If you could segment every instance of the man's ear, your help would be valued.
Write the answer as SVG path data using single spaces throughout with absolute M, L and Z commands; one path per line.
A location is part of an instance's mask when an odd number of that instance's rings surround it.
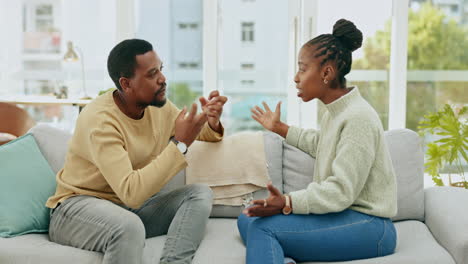
M 130 80 L 128 78 L 124 77 L 120 77 L 119 79 L 119 83 L 122 89 L 122 91 L 126 92 L 127 91 L 130 89 Z

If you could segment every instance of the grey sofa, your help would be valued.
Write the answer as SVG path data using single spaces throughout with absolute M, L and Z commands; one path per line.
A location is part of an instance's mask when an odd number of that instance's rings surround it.
M 420 141 L 416 133 L 409 130 L 402 129 L 386 132 L 386 139 L 389 146 L 398 181 L 398 215 L 393 219 L 397 230 L 398 240 L 396 251 L 393 255 L 378 258 L 354 261 L 351 263 L 382 263 L 417 264 L 468 263 L 468 212 L 466 208 L 468 201 L 468 191 L 459 188 L 441 187 L 423 189 L 423 155 Z M 47 234 L 30 234 L 12 238 L 0 238 L 0 264 L 21 263 L 76 263 L 87 264 L 101 263 L 103 254 L 96 252 L 90 252 L 50 242 Z M 200 264 L 214 263 L 232 264 L 245 263 L 245 248 L 238 235 L 235 216 L 241 211 L 239 207 L 214 207 L 212 217 L 209 221 L 205 237 L 192 263 Z M 265 148 L 269 172 L 274 184 L 285 192 L 304 188 L 311 180 L 314 160 L 303 152 L 284 143 L 282 139 L 270 133 L 264 133 Z M 63 165 L 69 133 L 40 124 L 31 130 L 42 152 L 55 172 Z M 165 236 L 147 239 L 144 251 L 144 263 L 157 263 L 165 240 Z M 184 173 L 180 172 L 163 190 L 168 191 L 184 184 Z M 258 192 L 255 196 L 265 195 L 265 192 Z

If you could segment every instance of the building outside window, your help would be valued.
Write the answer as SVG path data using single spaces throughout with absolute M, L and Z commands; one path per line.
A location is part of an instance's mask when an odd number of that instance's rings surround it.
M 243 42 L 254 42 L 255 29 L 254 28 L 255 24 L 252 22 L 242 22 L 241 25 L 241 38 Z
M 242 63 L 241 65 L 241 69 L 244 70 L 254 70 L 255 66 L 255 64 L 253 63 Z

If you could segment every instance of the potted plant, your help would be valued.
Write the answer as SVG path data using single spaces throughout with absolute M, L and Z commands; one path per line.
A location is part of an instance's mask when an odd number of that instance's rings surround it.
M 449 184 L 453 186 L 468 188 L 468 183 L 465 178 L 462 162 L 468 163 L 468 156 L 467 152 L 468 146 L 468 127 L 467 122 L 468 106 L 459 107 L 455 107 L 455 111 L 449 104 L 445 104 L 442 109 L 437 112 L 427 114 L 419 123 L 418 129 L 421 136 L 428 136 L 430 141 L 427 143 L 425 172 L 432 176 L 432 179 L 436 185 L 440 186 L 444 185 L 440 175 L 441 169 L 449 174 Z M 451 173 L 456 173 L 460 175 L 462 180 L 461 182 L 452 183 L 451 178 Z

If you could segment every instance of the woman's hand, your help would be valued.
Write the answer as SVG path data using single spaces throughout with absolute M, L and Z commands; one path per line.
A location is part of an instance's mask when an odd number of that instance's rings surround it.
M 256 106 L 251 109 L 252 114 L 252 118 L 262 125 L 266 129 L 278 134 L 284 137 L 286 137 L 289 126 L 288 126 L 280 121 L 281 111 L 281 101 L 277 104 L 275 112 L 272 112 L 268 105 L 264 101 L 262 103 L 265 109 L 264 111 L 261 107 Z
M 270 182 L 267 186 L 267 188 L 271 194 L 267 199 L 255 200 L 251 203 L 254 205 L 243 210 L 243 214 L 244 214 L 250 217 L 254 217 L 259 216 L 261 217 L 266 216 L 270 216 L 282 213 L 282 209 L 283 209 L 286 203 L 285 198 L 278 189 L 274 187 Z

